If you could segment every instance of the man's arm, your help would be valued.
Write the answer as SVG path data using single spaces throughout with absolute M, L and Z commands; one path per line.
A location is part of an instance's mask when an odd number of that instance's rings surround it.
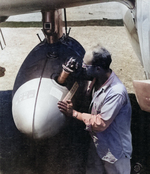
M 105 103 L 101 110 L 101 114 L 93 115 L 94 114 L 82 113 L 75 110 L 73 110 L 73 105 L 71 101 L 69 101 L 63 102 L 61 100 L 58 104 L 58 106 L 61 112 L 65 114 L 67 116 L 72 116 L 76 118 L 81 121 L 83 121 L 86 125 L 88 129 L 89 126 L 89 130 L 91 130 L 97 132 L 101 132 L 105 130 L 112 122 L 116 116 L 123 105 L 125 101 L 125 99 L 122 95 L 118 94 L 108 98 L 105 102 Z
M 88 126 L 91 126 L 93 132 L 94 131 L 104 131 L 108 126 L 107 127 L 108 123 L 109 122 L 102 120 L 104 119 L 102 119 L 100 114 L 96 115 L 94 115 L 86 113 L 82 113 L 75 110 L 73 110 L 73 105 L 71 101 L 69 100 L 70 101 L 62 102 L 64 101 L 59 101 L 58 103 L 58 107 L 62 113 L 63 113 L 67 116 L 72 116 L 79 120 L 84 122 L 88 128 Z
M 73 111 L 73 117 L 74 117 L 84 122 L 87 127 L 87 131 L 89 126 L 90 127 L 89 131 L 90 130 L 97 132 L 101 132 L 105 130 L 109 125 L 109 121 L 107 121 L 103 120 L 100 114 L 95 115 L 86 113 L 81 113 L 74 110 Z

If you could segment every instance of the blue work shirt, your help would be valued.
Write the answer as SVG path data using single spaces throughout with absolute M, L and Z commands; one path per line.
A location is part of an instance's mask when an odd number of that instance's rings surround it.
M 90 105 L 91 109 L 91 114 L 95 114 L 93 115 L 100 114 L 102 118 L 102 119 L 106 121 L 111 119 L 112 121 L 108 128 L 102 132 L 94 132 L 92 131 L 90 132 L 96 147 L 99 157 L 103 160 L 113 163 L 119 159 L 124 156 L 124 157 L 131 158 L 132 149 L 131 138 L 130 126 L 131 124 L 131 106 L 127 91 L 126 90 L 125 86 L 123 84 L 119 79 L 114 72 L 112 72 L 109 78 L 105 83 L 99 90 L 94 93 L 93 98 Z

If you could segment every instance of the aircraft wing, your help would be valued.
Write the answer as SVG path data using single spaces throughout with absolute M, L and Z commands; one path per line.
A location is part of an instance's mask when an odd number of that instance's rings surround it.
M 134 1 L 136 0 L 71 0 L 73 1 L 67 0 L 29 0 L 25 0 L 27 1 L 21 0 L 3 0 L 1 1 L 0 2 L 0 22 L 2 22 L 6 20 L 9 16 L 22 14 L 29 13 L 37 11 L 45 11 L 54 9 L 58 9 L 70 7 L 85 5 L 90 4 L 106 2 L 114 2 L 112 1 L 120 2 L 124 4 L 129 8 L 134 8 Z

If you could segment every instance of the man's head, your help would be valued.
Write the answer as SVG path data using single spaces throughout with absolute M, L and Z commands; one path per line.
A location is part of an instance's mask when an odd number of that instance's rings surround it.
M 100 66 L 102 68 L 106 70 L 110 68 L 109 67 L 111 63 L 112 60 L 111 57 L 110 53 L 103 47 L 99 45 L 96 46 L 96 48 L 95 46 L 91 52 L 87 52 L 85 55 L 84 59 L 83 60 L 86 65 Z
M 86 72 L 87 78 L 91 79 L 95 77 L 98 78 L 101 76 L 104 76 L 106 72 L 107 73 L 110 70 L 109 67 L 111 63 L 112 59 L 111 61 L 111 56 L 109 52 L 104 48 L 99 45 L 95 46 L 97 47 L 94 47 L 92 51 L 87 53 L 86 54 L 83 60 L 84 64 L 83 62 L 83 67 L 86 68 Z

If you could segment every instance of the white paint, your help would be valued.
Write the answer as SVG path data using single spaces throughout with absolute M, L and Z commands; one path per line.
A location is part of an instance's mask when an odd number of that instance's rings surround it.
M 62 91 L 61 91 L 55 87 L 52 87 L 50 91 L 50 95 L 55 97 L 56 99 L 60 100 L 62 96 L 63 92 L 62 94 Z

